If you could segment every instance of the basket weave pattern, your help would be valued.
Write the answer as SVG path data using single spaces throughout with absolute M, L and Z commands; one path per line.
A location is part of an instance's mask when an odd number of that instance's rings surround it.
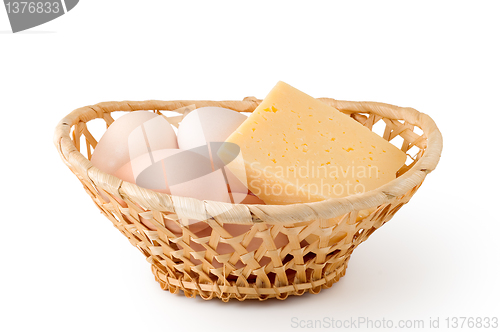
M 344 275 L 353 250 L 393 216 L 415 193 L 428 173 L 437 166 L 442 147 L 441 134 L 430 117 L 413 109 L 372 102 L 351 102 L 320 98 L 324 102 L 335 107 L 370 129 L 378 122 L 385 124 L 384 138 L 389 141 L 400 135 L 404 141 L 400 150 L 406 153 L 414 146 L 419 151 L 411 157 L 411 163 L 400 170 L 397 179 L 377 189 L 359 195 L 319 202 L 288 205 L 251 205 L 204 201 L 158 193 L 121 180 L 97 169 L 89 160 L 97 142 L 86 125 L 90 120 L 103 119 L 108 126 L 114 121 L 111 112 L 149 110 L 161 114 L 161 111 L 174 111 L 193 104 L 197 107 L 218 106 L 241 112 L 252 112 L 261 101 L 251 97 L 240 101 L 178 101 L 108 102 L 77 109 L 61 120 L 55 131 L 54 142 L 63 161 L 78 178 L 99 209 L 128 240 L 143 253 L 152 267 L 153 274 L 163 289 L 176 293 L 180 290 L 188 297 L 200 296 L 204 299 L 220 298 L 224 301 L 234 298 L 239 300 L 252 299 L 264 300 L 271 298 L 285 299 L 290 295 L 301 295 L 306 292 L 317 293 L 324 288 L 329 288 Z M 209 236 L 200 237 L 182 225 L 182 220 L 193 219 L 208 223 L 211 231 Z M 227 223 L 249 225 L 249 231 L 234 237 L 222 226 Z M 175 222 L 183 229 L 180 237 L 164 226 L 166 220 Z M 288 244 L 280 248 L 276 247 L 274 240 L 280 233 L 288 238 Z M 231 245 L 235 253 L 222 254 L 217 251 L 219 244 Z M 246 246 L 257 237 L 261 243 L 257 250 L 248 251 Z M 158 230 L 152 231 L 141 222 L 141 218 L 153 223 Z M 117 196 L 126 203 L 126 208 L 119 204 Z M 170 118 L 176 124 L 181 116 Z M 420 128 L 424 134 L 417 134 L 414 128 Z M 193 258 L 202 262 L 198 264 L 193 263 Z M 87 158 L 81 154 L 85 149 Z

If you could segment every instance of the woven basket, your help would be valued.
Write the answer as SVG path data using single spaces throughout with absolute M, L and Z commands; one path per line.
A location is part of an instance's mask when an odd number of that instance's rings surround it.
M 323 288 L 329 288 L 344 275 L 353 250 L 393 216 L 415 193 L 428 173 L 436 168 L 442 148 L 442 137 L 433 120 L 428 116 L 413 109 L 372 102 L 352 102 L 321 98 L 319 99 L 347 114 L 371 130 L 376 122 L 385 125 L 383 137 L 390 141 L 399 135 L 404 140 L 401 149 L 406 154 L 412 148 L 417 151 L 399 172 L 396 179 L 377 189 L 359 195 L 310 203 L 287 205 L 246 205 L 225 203 L 184 198 L 155 192 L 121 180 L 97 169 L 89 160 L 97 142 L 89 131 L 86 123 L 97 118 L 104 120 L 108 127 L 113 121 L 112 112 L 146 110 L 157 112 L 178 110 L 193 103 L 196 107 L 217 106 L 241 112 L 252 112 L 261 101 L 249 96 L 242 101 L 140 101 L 106 102 L 77 109 L 60 121 L 55 130 L 54 142 L 64 162 L 78 178 L 87 192 L 100 210 L 146 257 L 161 288 L 176 294 L 181 289 L 188 298 L 198 295 L 204 299 L 220 298 L 224 301 L 234 298 L 239 300 L 252 299 L 265 300 L 271 298 L 285 299 L 290 295 L 301 295 L 306 292 L 317 293 Z M 181 224 L 182 217 L 206 222 L 211 229 L 209 236 L 199 237 Z M 221 226 L 225 224 L 249 224 L 247 232 L 234 237 Z M 182 229 L 182 235 L 173 234 L 165 225 L 165 221 L 177 223 Z M 221 254 L 216 250 L 220 244 L 230 245 L 235 251 L 231 254 Z M 288 244 L 277 249 L 274 240 L 278 235 L 288 237 Z M 246 247 L 254 237 L 262 241 L 257 250 L 247 251 Z M 152 232 L 141 220 L 146 219 L 158 229 Z M 181 116 L 171 118 L 173 123 L 179 122 Z M 79 152 L 86 148 L 87 159 Z M 193 257 L 199 260 L 200 264 L 193 263 Z

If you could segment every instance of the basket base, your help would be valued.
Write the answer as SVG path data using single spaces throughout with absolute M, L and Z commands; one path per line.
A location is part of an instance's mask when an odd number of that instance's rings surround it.
M 229 282 L 225 285 L 203 283 L 199 283 L 195 280 L 183 280 L 183 277 L 175 278 L 166 275 L 164 271 L 153 263 L 152 270 L 156 280 L 160 285 L 163 290 L 167 290 L 176 295 L 181 290 L 186 297 L 194 298 L 198 295 L 205 300 L 209 300 L 215 297 L 227 302 L 231 299 L 236 299 L 240 301 L 252 299 L 256 299 L 261 301 L 273 298 L 284 300 L 290 295 L 300 296 L 307 292 L 315 294 L 319 293 L 323 289 L 330 288 L 333 284 L 337 282 L 345 275 L 350 256 L 345 259 L 341 264 L 330 264 L 325 267 L 323 275 L 320 279 L 312 280 L 302 283 L 295 283 L 283 286 L 275 286 L 267 288 L 259 287 L 254 283 L 250 283 L 244 286 L 237 286 L 235 282 Z

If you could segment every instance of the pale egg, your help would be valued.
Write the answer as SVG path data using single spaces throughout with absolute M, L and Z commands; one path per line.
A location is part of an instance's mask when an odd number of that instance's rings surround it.
M 151 150 L 166 149 L 174 149 L 178 148 L 176 135 L 171 125 L 163 116 L 146 111 L 134 111 L 126 114 L 120 117 L 111 124 L 98 143 L 92 155 L 91 160 L 92 164 L 103 172 L 114 175 L 117 170 L 134 158 L 144 154 Z M 116 198 L 122 206 L 126 206 L 122 199 Z M 105 201 L 109 202 L 107 195 L 102 195 Z
M 247 116 L 238 112 L 228 109 L 217 107 L 203 107 L 195 110 L 188 114 L 181 122 L 178 129 L 178 143 L 180 149 L 193 151 L 205 157 L 210 159 L 213 164 L 213 170 L 222 169 L 226 178 L 228 186 L 228 190 L 235 192 L 247 192 L 247 186 L 245 174 L 234 173 L 226 166 L 231 162 L 233 169 L 244 169 L 244 159 L 236 157 L 230 160 L 223 160 L 218 156 L 217 152 L 226 139 L 246 120 Z M 226 149 L 229 144 L 237 157 L 240 150 L 238 146 L 231 143 L 226 143 Z
M 203 107 L 195 110 L 186 115 L 179 125 L 178 132 L 178 140 L 179 148 L 185 150 L 189 150 L 206 144 L 212 142 L 224 142 L 247 118 L 247 116 L 238 112 L 229 109 L 218 107 Z
M 112 174 L 124 180 L 136 184 L 141 187 L 176 196 L 194 198 L 200 200 L 231 202 L 223 172 L 219 169 L 213 172 L 210 160 L 197 153 L 175 149 L 164 149 L 151 152 L 135 158 L 120 168 Z M 189 229 L 193 232 L 198 232 L 208 227 L 207 223 L 196 220 L 187 220 Z M 181 229 L 174 221 L 166 220 L 164 225 L 174 233 L 181 234 Z
M 126 114 L 120 117 L 109 126 L 98 143 L 92 155 L 91 160 L 94 166 L 107 173 L 115 171 L 133 158 L 148 152 L 148 150 L 169 149 L 173 149 L 178 148 L 176 135 L 171 125 L 163 116 L 147 111 L 134 111 Z

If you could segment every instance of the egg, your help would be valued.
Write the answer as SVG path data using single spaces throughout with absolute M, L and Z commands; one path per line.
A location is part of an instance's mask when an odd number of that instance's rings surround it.
M 151 150 L 166 149 L 174 149 L 178 148 L 176 135 L 171 125 L 163 116 L 147 111 L 134 111 L 126 114 L 120 117 L 111 124 L 102 137 L 95 148 L 91 158 L 92 164 L 103 172 L 114 175 L 117 170 L 132 159 L 145 153 Z M 116 198 L 122 206 L 126 206 L 122 199 Z M 108 198 L 103 194 L 104 201 L 109 202 Z
M 264 202 L 248 191 L 246 180 L 235 177 L 213 151 L 217 150 L 219 145 L 248 117 L 235 111 L 217 107 L 204 107 L 189 113 L 180 124 L 177 138 L 172 127 L 164 117 L 150 112 L 140 111 L 129 113 L 117 119 L 107 130 L 96 147 L 91 160 L 96 167 L 123 180 L 151 190 L 176 196 L 196 198 L 195 199 L 247 204 L 263 204 Z M 195 235 L 211 231 L 207 223 L 196 220 L 188 220 L 188 227 Z M 224 225 L 231 234 L 248 231 L 251 226 L 241 225 Z M 165 227 L 177 235 L 183 232 L 176 222 L 165 219 Z M 221 242 L 219 253 L 228 253 L 233 251 L 231 246 Z M 262 239 L 256 238 L 250 242 L 249 249 L 260 246 Z M 157 230 L 152 223 L 141 217 L 140 221 L 150 229 Z M 125 202 L 118 198 L 118 202 L 125 207 Z
M 185 151 L 178 149 L 163 149 L 146 154 L 132 160 L 117 171 L 115 176 L 149 189 L 178 196 L 183 196 L 216 201 L 231 202 L 231 199 L 242 204 L 266 204 L 261 200 L 248 191 L 242 193 L 235 192 L 229 194 L 221 170 L 212 172 L 209 159 L 190 151 Z M 205 221 L 189 220 L 188 228 L 198 237 L 210 236 L 212 230 Z M 226 224 L 222 227 L 233 236 L 239 236 L 251 230 L 252 225 Z M 182 231 L 178 224 L 172 220 L 164 219 L 165 227 L 179 237 Z M 220 242 L 217 247 L 217 252 L 222 255 L 233 253 L 234 249 L 230 244 Z M 279 232 L 274 240 L 276 248 L 280 248 L 288 244 L 288 237 Z M 250 242 L 247 247 L 248 252 L 256 250 L 261 246 L 263 241 L 261 238 L 255 237 Z M 196 251 L 204 251 L 205 249 L 202 245 L 191 241 L 189 246 Z M 152 230 L 156 230 L 155 226 L 146 219 L 140 217 L 141 222 Z M 270 262 L 269 257 L 263 257 L 259 263 L 263 266 Z M 234 266 L 239 269 L 245 265 L 239 259 Z M 212 264 L 215 268 L 222 267 L 222 263 L 214 260 Z M 201 261 L 191 256 L 190 260 L 195 264 L 201 264 Z
M 114 172 L 111 174 L 125 181 L 136 184 L 142 187 L 163 193 L 170 194 L 170 191 L 164 175 L 161 169 L 161 160 L 182 151 L 178 149 L 162 149 L 164 150 L 153 151 L 150 153 L 146 153 L 135 158 L 125 164 Z M 141 174 L 141 176 L 138 182 L 136 181 Z M 152 166 L 155 164 L 157 165 L 156 167 Z
M 246 177 L 242 175 L 237 176 L 225 166 L 231 162 L 242 164 L 235 169 L 242 169 L 244 166 L 242 157 L 231 161 L 227 160 L 223 160 L 216 154 L 220 147 L 225 141 L 247 118 L 244 114 L 228 109 L 217 107 L 201 107 L 187 114 L 180 124 L 178 130 L 178 139 L 179 149 L 188 150 L 201 154 L 212 161 L 214 171 L 218 169 L 222 169 L 225 175 L 228 186 L 228 190 L 236 192 L 246 192 L 247 188 Z M 235 155 L 238 155 L 239 147 L 234 143 Z M 226 145 L 233 143 L 225 143 Z
M 199 154 L 189 151 L 184 151 L 180 149 L 162 149 L 144 154 L 131 160 L 112 174 L 124 180 L 136 184 L 141 187 L 176 196 L 187 197 L 203 200 L 208 200 L 226 202 L 231 202 L 226 183 L 222 170 L 213 171 L 210 160 Z M 188 227 L 193 232 L 197 232 L 208 227 L 207 223 L 196 220 L 188 220 Z M 173 221 L 167 220 L 165 226 L 174 233 L 180 234 L 182 229 Z
M 91 160 L 94 166 L 107 173 L 111 173 L 131 160 L 131 152 L 133 158 L 146 152 L 149 147 L 152 150 L 178 148 L 176 135 L 172 127 L 169 123 L 163 116 L 147 111 L 134 111 L 126 114 L 120 117 L 109 126 L 95 148 Z
M 187 150 L 201 146 L 211 142 L 224 142 L 247 118 L 247 116 L 238 112 L 229 109 L 218 107 L 203 107 L 195 110 L 186 115 L 179 125 L 178 130 L 178 143 L 180 149 Z

